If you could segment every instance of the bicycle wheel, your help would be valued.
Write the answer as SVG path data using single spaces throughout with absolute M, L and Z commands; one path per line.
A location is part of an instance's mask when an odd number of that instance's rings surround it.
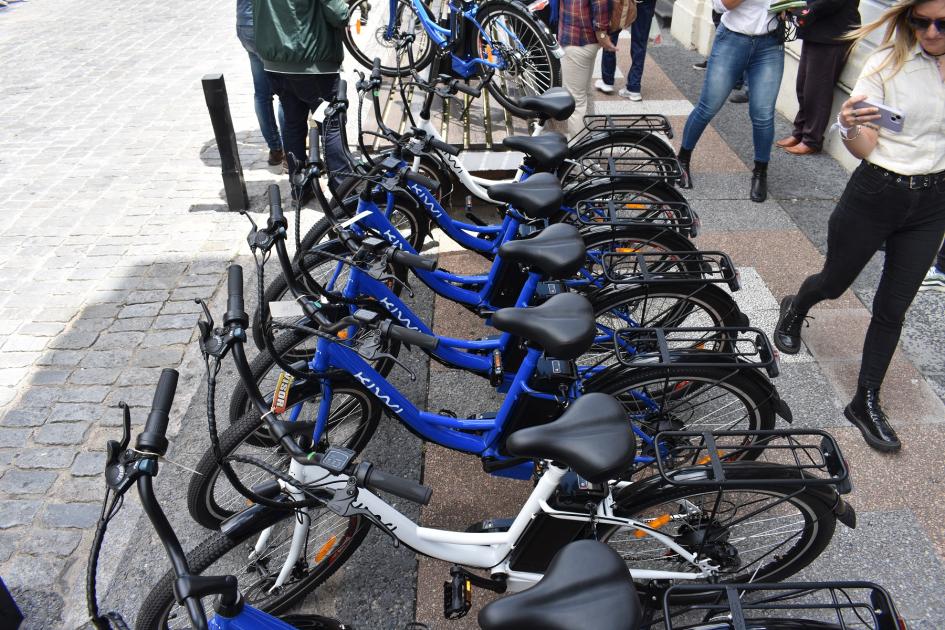
M 358 383 L 351 381 L 341 381 L 334 384 L 328 423 L 323 440 L 316 448 L 321 451 L 328 445 L 341 446 L 359 452 L 364 448 L 376 430 L 381 413 L 381 407 L 373 396 Z M 198 463 L 188 489 L 188 509 L 193 519 L 201 525 L 216 530 L 224 519 L 243 509 L 246 499 L 233 487 L 220 468 L 212 449 L 208 449 Z M 224 431 L 220 437 L 220 450 L 224 457 L 236 454 L 257 458 L 280 470 L 288 470 L 289 457 L 281 448 L 273 445 L 271 440 L 261 440 L 258 432 L 261 422 L 256 412 L 246 414 Z M 298 421 L 314 421 L 321 398 L 321 390 L 318 384 L 303 383 L 290 390 L 289 406 L 302 405 Z M 264 470 L 250 464 L 232 462 L 231 466 L 242 484 L 249 488 L 271 477 Z
M 616 266 L 613 260 L 608 260 L 607 254 L 630 254 L 637 253 L 666 254 L 658 258 L 648 257 L 646 263 L 651 271 L 680 272 L 690 273 L 695 281 L 702 277 L 702 268 L 698 262 L 680 260 L 678 256 L 666 252 L 696 251 L 691 241 L 671 229 L 644 225 L 629 225 L 598 229 L 584 228 L 582 234 L 586 249 L 585 265 L 581 272 L 581 280 L 569 281 L 569 286 L 577 290 L 592 291 L 611 284 L 605 274 L 605 265 L 610 267 L 610 276 L 637 276 L 641 271 L 634 257 L 622 258 Z
M 824 494 L 787 484 L 800 474 L 794 469 L 773 464 L 754 462 L 737 462 L 726 466 L 726 477 L 733 484 L 719 491 L 716 487 L 661 485 L 635 496 L 633 487 L 628 488 L 625 499 L 618 496 L 614 514 L 651 524 L 689 552 L 700 552 L 721 567 L 719 582 L 777 582 L 797 573 L 820 555 L 832 538 L 836 525 L 836 518 Z M 630 568 L 640 570 L 697 571 L 675 552 L 650 536 L 637 537 L 634 531 L 620 529 L 610 532 L 606 542 L 624 558 Z M 786 484 L 761 487 L 751 483 L 758 476 L 759 466 L 763 466 L 765 479 L 784 479 Z M 668 584 L 642 583 L 638 586 L 645 591 L 663 591 Z
M 599 337 L 607 336 L 607 340 L 601 339 L 579 360 L 585 365 L 612 364 L 616 359 L 606 357 L 613 353 L 612 333 L 616 330 L 629 327 L 724 327 L 745 325 L 746 317 L 741 312 L 732 296 L 716 286 L 703 283 L 687 283 L 661 287 L 627 286 L 615 291 L 593 296 L 592 302 L 596 317 Z M 731 344 L 719 340 L 718 335 L 707 332 L 695 342 L 691 334 L 687 335 L 686 347 L 692 347 L 694 343 L 700 350 L 720 352 L 728 350 Z M 667 338 L 670 348 L 679 347 L 670 333 Z
M 391 24 L 391 2 L 387 0 L 359 0 L 350 5 L 344 35 L 344 45 L 352 56 L 363 66 L 371 69 L 375 58 L 381 58 L 381 73 L 386 77 L 405 76 L 410 74 L 406 54 L 398 60 L 396 46 L 399 37 L 413 24 L 414 42 L 411 44 L 415 69 L 420 70 L 429 65 L 433 52 L 432 44 L 422 25 L 410 0 L 396 0 L 394 7 L 395 15 L 392 35 L 388 37 L 388 28 Z M 432 16 L 428 5 L 424 4 L 427 14 Z
M 560 61 L 553 51 L 557 46 L 548 28 L 531 14 L 520 2 L 503 0 L 488 2 L 480 6 L 476 16 L 482 31 L 476 34 L 477 55 L 484 59 L 500 59 L 505 62 L 505 68 L 496 70 L 487 87 L 490 94 L 507 110 L 514 115 L 523 118 L 529 118 L 535 114 L 517 105 L 519 99 L 526 96 L 540 95 L 550 88 L 561 86 L 561 70 Z M 493 44 L 487 43 L 483 32 Z
M 658 136 L 650 132 L 628 129 L 628 130 L 612 132 L 587 142 L 582 142 L 570 148 L 568 159 L 557 171 L 564 186 L 592 175 L 596 172 L 606 174 L 609 170 L 609 160 L 613 158 L 630 157 L 675 158 L 675 153 L 670 145 Z
M 236 539 L 217 533 L 212 534 L 186 555 L 192 574 L 233 575 L 237 577 L 241 593 L 247 603 L 268 613 L 279 614 L 330 577 L 357 550 L 370 528 L 370 523 L 359 516 L 343 518 L 323 509 L 310 515 L 310 524 L 304 552 L 287 582 L 274 592 L 269 592 L 288 554 L 297 519 L 295 511 L 285 511 L 285 517 L 273 526 L 269 541 L 263 552 L 250 560 L 262 528 L 251 530 Z M 173 586 L 176 577 L 173 571 L 168 571 L 151 590 L 142 605 L 135 626 L 136 630 L 160 630 L 192 627 L 186 609 L 175 602 Z M 209 617 L 212 612 L 212 597 L 202 600 Z

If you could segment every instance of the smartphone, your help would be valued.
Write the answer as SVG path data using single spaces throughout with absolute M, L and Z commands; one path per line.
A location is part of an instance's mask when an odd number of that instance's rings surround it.
M 904 113 L 881 102 L 875 101 L 868 98 L 853 105 L 854 109 L 858 109 L 870 107 L 874 107 L 878 109 L 877 113 L 881 115 L 880 119 L 871 121 L 872 123 L 896 133 L 901 132 L 903 128 L 904 120 Z

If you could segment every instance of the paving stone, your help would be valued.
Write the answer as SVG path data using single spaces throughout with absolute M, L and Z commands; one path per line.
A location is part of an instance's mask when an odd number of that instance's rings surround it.
M 78 422 L 74 423 L 55 423 L 47 425 L 35 430 L 32 440 L 38 444 L 57 445 L 73 445 L 83 443 L 83 439 L 90 425 L 87 423 Z
M 89 403 L 60 403 L 55 405 L 50 413 L 49 418 L 49 422 L 63 422 L 94 421 L 98 419 L 102 414 L 101 405 Z
M 155 329 L 191 329 L 195 328 L 198 317 L 196 314 L 176 314 L 174 315 L 161 315 L 156 318 L 153 327 Z
M 82 360 L 79 365 L 83 368 L 119 368 L 128 364 L 128 360 L 132 357 L 134 345 L 126 349 L 112 350 L 96 350 L 87 354 Z
M 37 360 L 38 365 L 73 367 L 79 364 L 88 351 L 84 350 L 78 351 L 70 350 L 58 350 L 46 353 Z
M 189 343 L 195 334 L 194 330 L 184 329 L 176 329 L 149 333 L 143 338 L 139 345 L 142 348 L 152 348 L 172 345 Z
M 87 348 L 93 345 L 98 337 L 98 333 L 86 332 L 68 332 L 55 338 L 49 343 L 49 347 L 54 349 L 77 350 Z
M 50 412 L 49 407 L 39 407 L 37 408 L 21 408 L 13 409 L 5 413 L 0 423 L 4 426 L 16 426 L 20 427 L 27 426 L 40 426 L 45 422 Z
M 84 387 L 76 387 L 64 388 L 59 397 L 59 402 L 92 403 L 97 403 L 104 400 L 110 389 L 105 386 L 86 386 Z
M 19 334 L 8 336 L 2 347 L 3 352 L 24 352 L 43 351 L 50 339 L 43 337 L 36 337 Z
M 118 314 L 118 319 L 129 318 L 136 318 L 157 315 L 160 311 L 162 304 L 161 302 L 153 302 L 151 303 L 136 304 L 124 307 Z
M 102 334 L 95 346 L 95 350 L 130 350 L 139 344 L 146 334 L 140 331 L 126 331 L 124 332 L 110 332 Z
M 43 370 L 34 371 L 32 378 L 32 384 L 37 385 L 59 385 L 65 383 L 72 370 L 67 370 L 43 369 Z
M 108 327 L 108 332 L 143 331 L 149 330 L 153 322 L 153 317 L 128 317 L 130 318 L 117 319 Z
M 42 517 L 43 522 L 48 526 L 62 528 L 88 528 L 94 525 L 98 519 L 101 512 L 101 505 L 92 503 L 72 503 L 68 504 L 48 504 Z
M 70 377 L 70 382 L 76 384 L 81 385 L 85 384 L 90 385 L 96 385 L 100 384 L 109 385 L 115 382 L 121 373 L 121 369 L 109 368 L 79 368 Z
M 15 464 L 20 468 L 27 469 L 58 469 L 70 467 L 76 455 L 75 448 L 53 447 L 33 447 L 22 449 L 17 455 L 14 460 Z
M 4 529 L 18 525 L 26 525 L 30 523 L 41 506 L 41 502 L 34 500 L 4 500 L 3 505 L 3 510 L 0 510 L 0 529 Z
M 45 555 L 50 554 L 61 557 L 70 556 L 76 549 L 82 538 L 82 532 L 70 530 L 43 530 L 33 529 L 20 547 L 21 552 L 38 555 Z
M 18 428 L 4 428 L 0 430 L 0 447 L 20 447 L 25 446 L 28 437 L 33 429 L 27 428 L 20 429 Z
M 18 332 L 22 334 L 44 337 L 48 337 L 55 336 L 61 333 L 64 328 L 63 323 L 47 322 L 30 322 L 19 327 Z
M 192 313 L 201 313 L 202 311 L 200 304 L 192 300 L 185 300 L 181 301 L 170 301 L 164 304 L 161 311 L 161 315 Z
M 132 361 L 132 365 L 143 367 L 166 367 L 178 365 L 183 357 L 184 346 L 162 346 L 164 347 L 149 348 L 138 351 Z
M 32 365 L 42 354 L 38 352 L 9 352 L 5 351 L 0 354 L 0 368 L 19 367 L 24 367 Z
M 25 529 L 21 528 L 18 529 L 8 529 L 0 530 L 0 563 L 3 563 L 10 559 L 18 546 L 20 541 L 23 537 Z
M 80 452 L 76 457 L 71 470 L 72 474 L 76 476 L 97 476 L 103 474 L 105 466 L 105 454 L 102 452 Z
M 40 494 L 44 493 L 51 487 L 58 477 L 58 473 L 32 470 L 26 471 L 10 469 L 0 478 L 0 491 L 10 494 Z

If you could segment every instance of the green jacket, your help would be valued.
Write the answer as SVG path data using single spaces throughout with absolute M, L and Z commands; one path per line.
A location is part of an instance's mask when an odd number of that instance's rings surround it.
M 347 0 L 253 0 L 256 46 L 266 70 L 280 73 L 312 74 L 338 72 L 344 56 L 342 40 L 348 9 Z

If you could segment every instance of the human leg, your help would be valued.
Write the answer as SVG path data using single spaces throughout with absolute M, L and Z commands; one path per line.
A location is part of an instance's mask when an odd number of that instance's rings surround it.
M 803 144 L 818 151 L 822 150 L 825 131 L 830 121 L 830 114 L 833 102 L 834 88 L 845 63 L 848 47 L 813 43 L 809 44 L 805 42 L 804 47 L 810 50 L 808 55 L 810 72 L 806 73 L 803 89 L 804 93 L 803 107 L 804 115 L 799 128 L 795 119 L 795 132 L 799 131 Z
M 616 61 L 616 53 L 605 49 L 601 54 L 601 81 L 606 85 L 613 86 L 615 81 Z M 616 46 L 618 42 L 620 31 L 618 31 L 610 34 L 610 41 Z
M 254 107 L 260 130 L 267 144 L 270 151 L 281 151 L 283 146 L 273 109 L 273 90 L 261 59 L 256 52 L 253 36 L 253 27 L 238 27 L 238 37 L 249 57 L 254 89 Z M 280 122 L 285 119 L 280 107 Z
M 568 136 L 573 136 L 580 132 L 584 125 L 583 117 L 587 114 L 588 104 L 588 94 L 599 44 L 591 44 L 583 46 L 564 46 L 565 56 L 562 60 L 562 75 L 563 87 L 571 93 L 575 101 L 575 112 L 568 120 Z
M 754 161 L 768 163 L 774 135 L 775 106 L 783 73 L 784 57 L 783 45 L 772 36 L 753 37 L 752 48 L 747 64 L 748 81 L 750 85 L 749 115 L 752 122 L 754 151 Z
M 645 0 L 637 5 L 637 16 L 631 27 L 631 64 L 627 78 L 627 90 L 632 93 L 640 93 L 642 88 L 642 80 L 649 37 L 656 4 L 656 0 Z
M 291 157 L 289 161 L 290 173 L 307 159 L 306 149 L 306 141 L 308 130 L 308 118 L 310 107 L 295 91 L 295 83 L 290 78 L 296 75 L 277 73 L 268 73 L 269 81 L 274 93 L 278 95 L 284 111 L 285 117 L 283 128 L 283 144 L 286 155 Z
M 808 74 L 808 70 L 811 57 L 810 52 L 810 43 L 805 41 L 802 44 L 801 54 L 799 60 L 795 88 L 796 96 L 798 104 L 798 111 L 793 122 L 793 128 L 791 136 L 784 138 L 776 143 L 777 146 L 786 147 L 794 146 L 801 141 L 805 124 L 805 88 Z

